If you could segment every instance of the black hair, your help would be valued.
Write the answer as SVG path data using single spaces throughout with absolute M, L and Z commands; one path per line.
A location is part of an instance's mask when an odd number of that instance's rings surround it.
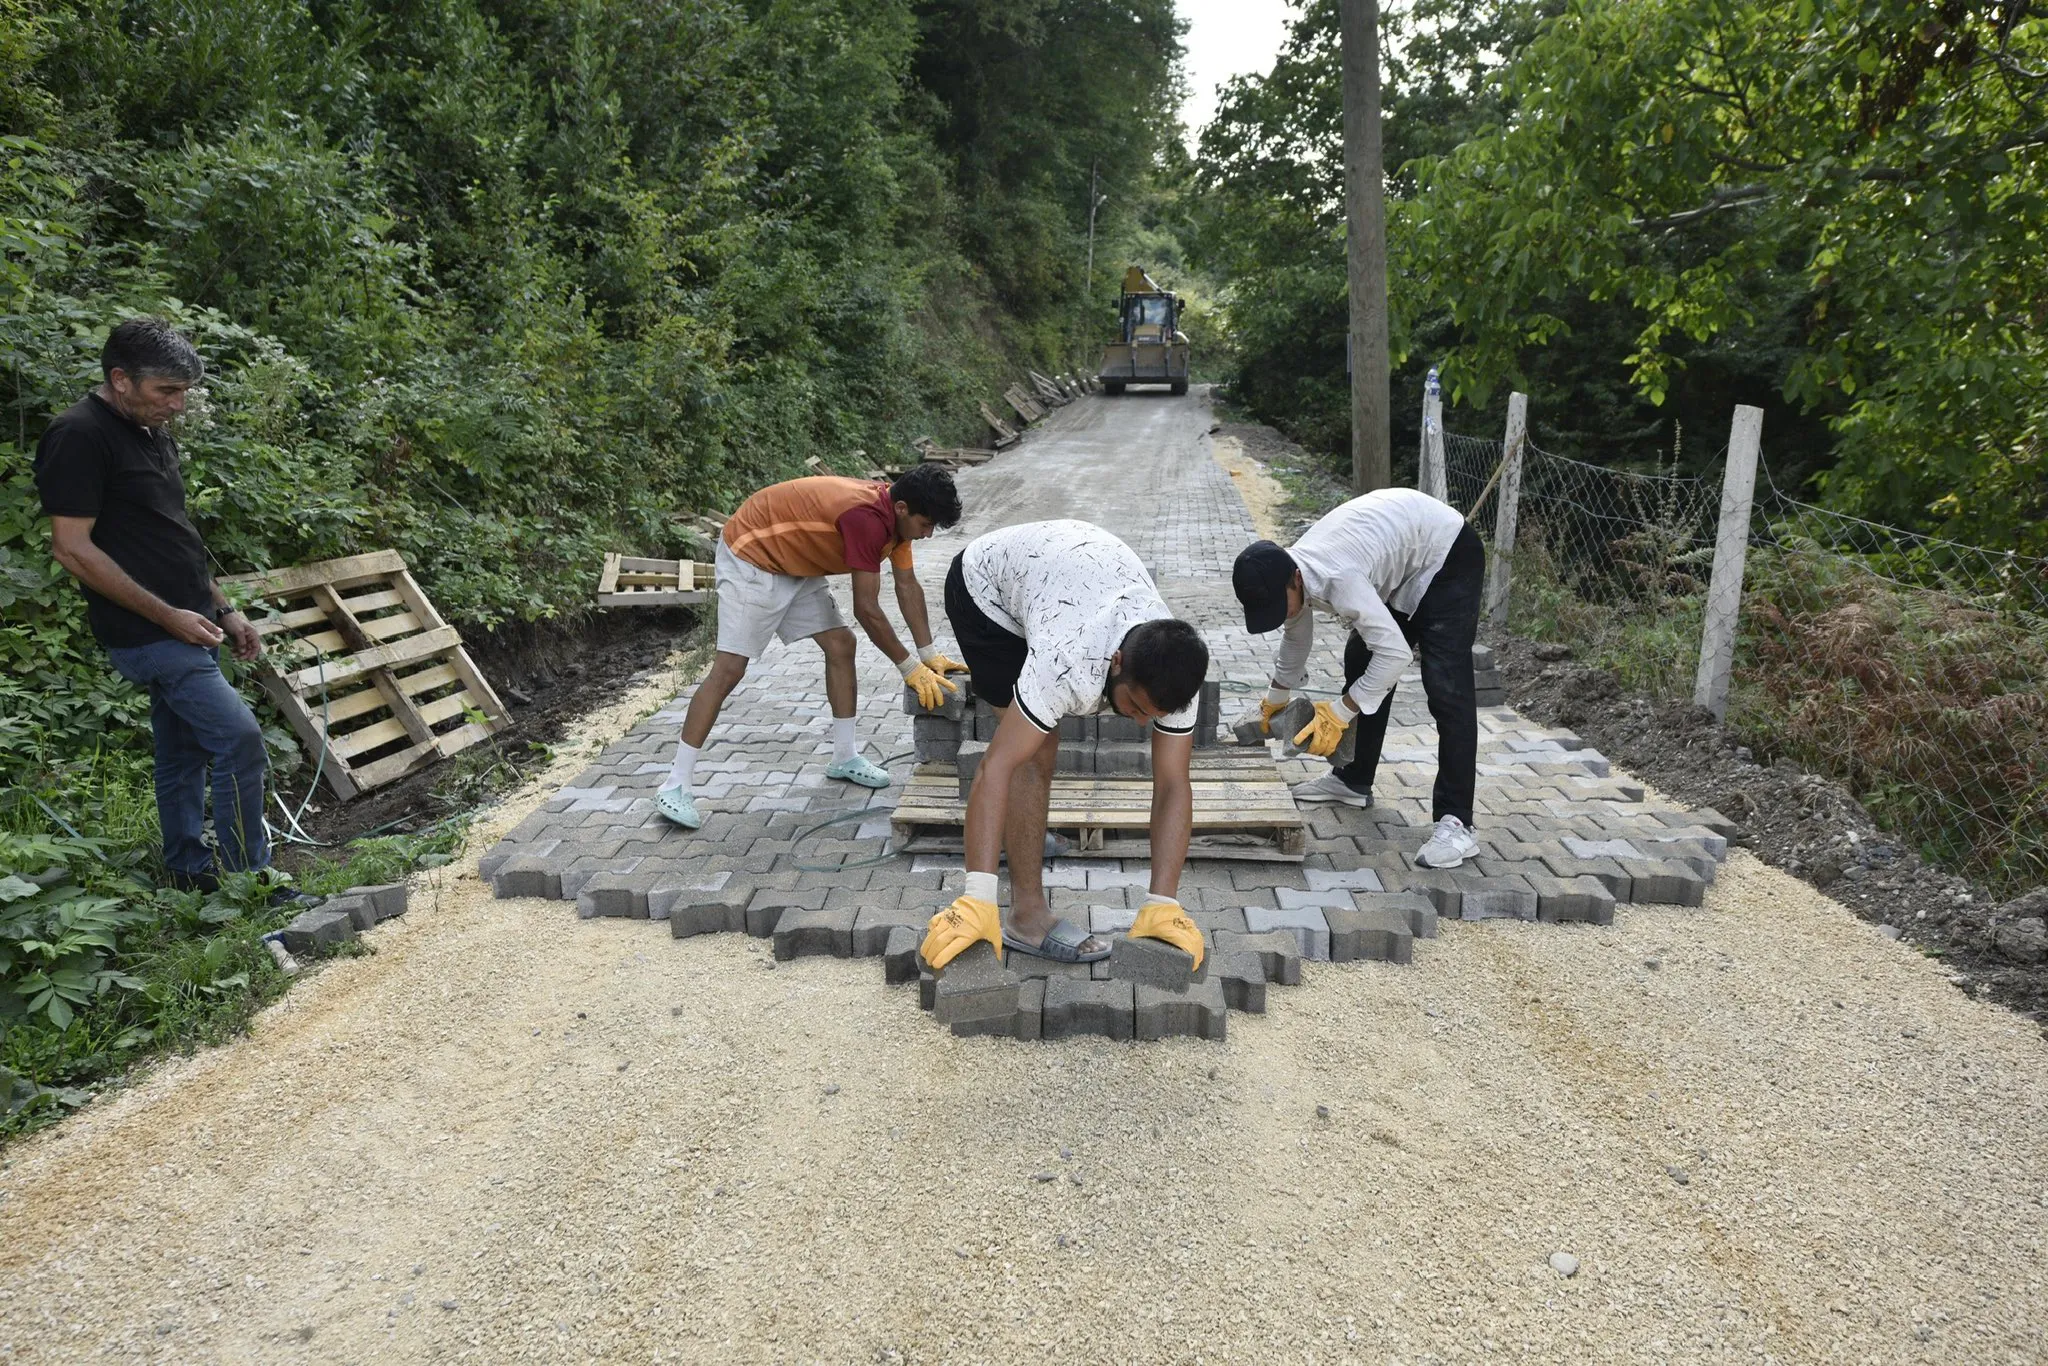
M 103 348 L 101 360 L 104 377 L 110 380 L 114 369 L 120 369 L 133 381 L 159 377 L 196 385 L 204 376 L 204 364 L 194 346 L 166 320 L 152 316 L 126 320 L 112 329 Z
M 943 466 L 934 464 L 921 464 L 911 468 L 895 480 L 890 489 L 891 501 L 905 503 L 912 514 L 927 516 L 940 528 L 950 528 L 962 517 L 962 505 L 950 471 Z
M 1189 623 L 1175 618 L 1142 622 L 1128 632 L 1121 643 L 1121 675 L 1129 684 L 1143 689 L 1154 705 L 1168 715 L 1183 709 L 1195 699 L 1208 672 L 1209 652 L 1199 632 Z

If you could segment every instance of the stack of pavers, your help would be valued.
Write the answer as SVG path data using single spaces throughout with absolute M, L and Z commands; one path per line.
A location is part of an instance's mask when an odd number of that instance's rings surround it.
M 969 679 L 955 674 L 960 691 L 947 697 L 939 708 L 925 709 L 912 689 L 904 690 L 904 711 L 912 717 L 914 752 L 919 763 L 954 763 L 962 800 L 967 798 L 980 761 L 993 739 L 998 718 L 986 700 L 974 697 Z M 1055 774 L 1150 780 L 1150 724 L 1113 714 L 1063 718 Z M 1217 747 L 1220 716 L 1221 682 L 1213 679 L 1204 683 L 1198 699 L 1195 745 L 1198 750 Z
M 1504 686 L 1501 681 L 1493 649 L 1489 646 L 1475 644 L 1472 649 L 1476 705 L 1483 707 L 1504 705 L 1506 701 Z
M 275 935 L 286 951 L 296 956 L 306 956 L 343 945 L 383 921 L 403 915 L 407 908 L 407 888 L 403 882 L 359 887 L 328 897 L 313 908 L 301 912 Z

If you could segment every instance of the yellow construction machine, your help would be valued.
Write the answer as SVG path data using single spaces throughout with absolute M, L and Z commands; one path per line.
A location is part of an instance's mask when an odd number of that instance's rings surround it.
M 1107 395 L 1121 394 L 1129 384 L 1166 384 L 1176 396 L 1188 392 L 1189 339 L 1178 329 L 1182 299 L 1160 288 L 1140 266 L 1129 266 L 1122 282 L 1120 304 L 1121 338 L 1105 347 L 1099 378 Z

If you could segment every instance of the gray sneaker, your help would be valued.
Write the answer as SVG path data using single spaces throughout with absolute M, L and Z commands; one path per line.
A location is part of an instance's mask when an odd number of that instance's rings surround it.
M 1359 808 L 1369 808 L 1375 804 L 1371 790 L 1359 793 L 1330 771 L 1315 779 L 1297 785 L 1290 790 L 1296 802 L 1315 803 L 1337 803 Z
M 1466 826 L 1457 817 L 1448 815 L 1440 819 L 1431 838 L 1415 855 L 1416 863 L 1424 868 L 1441 869 L 1455 868 L 1478 852 L 1478 844 Z

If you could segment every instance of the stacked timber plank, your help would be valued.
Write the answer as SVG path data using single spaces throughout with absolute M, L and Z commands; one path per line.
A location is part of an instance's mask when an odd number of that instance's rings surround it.
M 239 600 L 254 600 L 248 612 L 266 647 L 258 679 L 320 766 L 332 790 L 343 801 L 480 742 L 507 723 L 505 707 L 468 655 L 455 628 L 447 624 L 412 577 L 398 552 L 386 550 L 289 568 L 233 576 L 221 581 Z

